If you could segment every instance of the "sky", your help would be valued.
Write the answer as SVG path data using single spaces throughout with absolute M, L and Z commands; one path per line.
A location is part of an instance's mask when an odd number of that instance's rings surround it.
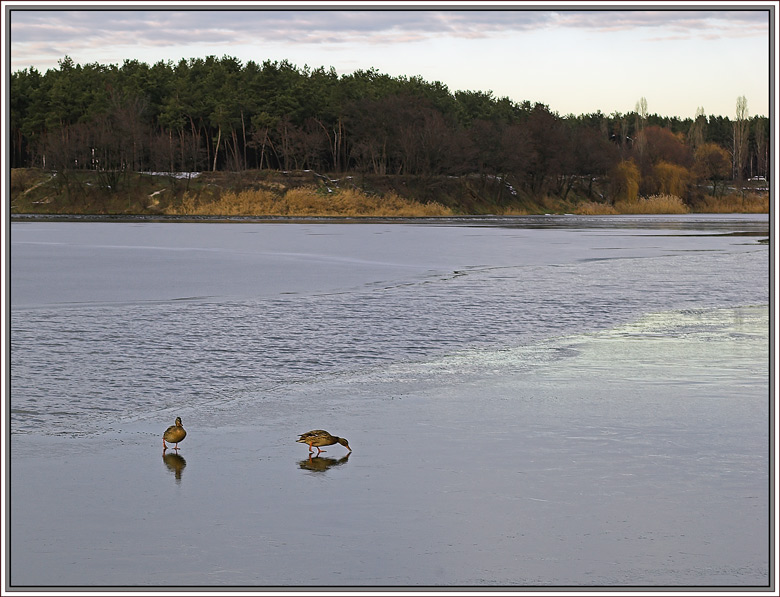
M 11 72 L 33 67 L 44 73 L 67 55 L 77 63 L 121 64 L 128 58 L 151 64 L 212 55 L 237 57 L 242 63 L 287 60 L 300 68 L 333 67 L 339 75 L 372 68 L 392 76 L 415 76 L 445 84 L 449 90 L 492 91 L 495 97 L 542 103 L 561 115 L 634 111 L 640 98 L 646 98 L 648 113 L 665 116 L 694 117 L 699 107 L 708 115 L 735 116 L 737 97 L 745 96 L 750 115 L 769 115 L 770 73 L 770 7 L 777 2 L 758 2 L 746 4 L 686 3 L 687 10 L 675 3 L 624 3 L 606 12 L 587 2 L 544 4 L 511 3 L 374 2 L 342 4 L 286 2 L 283 10 L 270 10 L 283 4 L 256 2 L 221 4 L 128 2 L 80 4 L 6 1 L 4 18 L 10 19 L 10 39 L 6 39 Z

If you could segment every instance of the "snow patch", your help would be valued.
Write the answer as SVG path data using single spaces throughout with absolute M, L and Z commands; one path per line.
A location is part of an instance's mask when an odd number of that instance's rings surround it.
M 140 172 L 140 174 L 155 176 L 165 176 L 174 178 L 179 179 L 190 179 L 199 177 L 201 174 L 201 172 Z

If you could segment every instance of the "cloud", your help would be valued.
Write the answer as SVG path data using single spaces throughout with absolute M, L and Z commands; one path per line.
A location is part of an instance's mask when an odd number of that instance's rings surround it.
M 44 39 L 87 43 L 92 39 L 122 39 L 132 37 L 139 43 L 159 41 L 163 38 L 172 44 L 197 41 L 208 43 L 245 43 L 252 40 L 281 41 L 302 43 L 371 42 L 378 36 L 384 38 L 413 35 L 421 37 L 444 35 L 469 37 L 497 32 L 528 29 L 547 19 L 546 13 L 477 11 L 417 11 L 403 10 L 363 11 L 302 10 L 287 11 L 247 10 L 135 11 L 13 11 L 11 22 L 13 43 L 27 43 Z
M 208 43 L 244 42 L 254 39 L 314 43 L 325 40 L 329 43 L 340 40 L 370 42 L 379 34 L 383 38 L 411 35 L 423 37 L 448 36 L 469 38 L 500 33 L 564 27 L 602 31 L 668 27 L 695 33 L 702 30 L 729 29 L 767 30 L 767 17 L 756 11 L 554 11 L 510 10 L 323 10 L 186 10 L 182 11 L 114 10 L 52 11 L 11 9 L 12 43 L 26 43 L 45 39 L 87 43 L 91 39 L 133 38 L 139 43 L 167 41 L 172 44 L 196 41 Z
M 713 10 L 691 11 L 669 10 L 630 10 L 626 11 L 577 11 L 556 13 L 557 26 L 602 32 L 610 32 L 634 30 L 646 34 L 662 31 L 662 35 L 657 35 L 651 39 L 660 41 L 674 39 L 704 39 L 719 35 L 733 36 L 768 35 L 768 10 L 747 10 L 741 11 Z
M 445 37 L 466 39 L 483 38 L 500 33 L 536 28 L 550 18 L 545 13 L 533 12 L 374 10 L 370 11 L 302 10 L 279 11 L 257 10 L 183 10 L 179 11 L 123 10 L 92 10 L 70 11 L 48 10 L 11 10 L 11 49 L 12 65 L 15 69 L 33 64 L 52 66 L 66 54 L 75 57 L 90 55 L 96 57 L 87 61 L 105 62 L 110 55 L 144 48 L 203 47 L 203 54 L 230 52 L 230 46 L 310 46 L 325 49 L 353 44 L 377 46 L 392 44 L 424 42 L 429 39 Z
M 116 55 L 117 49 L 196 47 L 203 48 L 203 54 L 229 52 L 234 46 L 320 46 L 324 49 L 352 44 L 377 46 L 405 43 L 417 43 L 442 38 L 466 40 L 505 37 L 524 32 L 569 29 L 602 33 L 636 30 L 647 41 L 667 41 L 677 39 L 710 39 L 719 37 L 757 35 L 768 36 L 767 11 L 583 10 L 478 10 L 473 9 L 413 10 L 397 8 L 366 10 L 330 10 L 325 4 L 319 9 L 265 10 L 192 9 L 188 10 L 34 10 L 11 7 L 11 65 L 23 67 L 31 63 L 33 57 L 40 62 L 47 56 L 50 66 L 66 54 L 73 56 L 94 55 L 94 61 L 103 62 L 102 56 Z

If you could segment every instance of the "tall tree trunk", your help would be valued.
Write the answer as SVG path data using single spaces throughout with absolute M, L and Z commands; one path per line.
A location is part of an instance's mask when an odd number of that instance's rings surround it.
M 247 169 L 247 153 L 246 130 L 244 116 L 242 109 L 241 114 L 242 129 L 243 139 L 243 160 L 242 169 Z
M 340 172 L 346 171 L 346 165 L 342 162 L 344 162 L 344 147 L 345 143 L 344 134 L 344 129 L 342 120 L 339 116 L 338 123 L 338 144 L 337 167 Z
M 184 137 L 184 132 L 182 127 L 179 132 L 180 154 L 180 166 L 182 170 L 186 170 L 185 166 Z
M 169 172 L 175 172 L 174 163 L 174 153 L 172 138 L 172 130 L 169 129 Z
M 198 169 L 197 156 L 197 149 L 198 145 L 197 140 L 197 135 L 195 124 L 193 119 L 189 116 L 191 127 L 191 157 L 192 163 L 190 167 L 191 171 L 194 171 Z
M 216 171 L 217 159 L 219 147 L 221 140 L 221 126 L 219 126 L 218 129 L 218 135 L 216 144 L 214 152 L 214 156 L 213 165 L 212 171 Z
M 241 172 L 243 168 L 241 161 L 240 153 L 238 145 L 238 138 L 236 130 L 232 128 L 231 134 L 233 141 L 233 158 L 235 170 Z M 227 141 L 226 144 L 227 147 Z

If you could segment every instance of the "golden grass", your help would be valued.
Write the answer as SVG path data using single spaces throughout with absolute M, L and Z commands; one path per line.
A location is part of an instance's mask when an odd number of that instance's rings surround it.
M 607 204 L 592 202 L 582 203 L 577 206 L 574 212 L 579 215 L 653 214 L 683 214 L 691 211 L 678 196 L 671 195 L 656 195 L 631 202 L 617 201 L 614 206 Z M 699 213 L 769 213 L 769 199 L 768 194 L 761 195 L 755 194 L 733 194 L 720 198 L 707 196 L 697 204 L 694 210 Z
M 452 215 L 452 210 L 438 203 L 421 203 L 405 199 L 391 193 L 381 197 L 367 194 L 355 189 L 339 189 L 327 194 L 315 187 L 300 187 L 287 190 L 282 194 L 263 189 L 237 192 L 229 191 L 222 194 L 215 200 L 201 200 L 189 194 L 185 194 L 180 205 L 169 207 L 165 212 L 170 215 L 279 216 L 340 216 L 361 217 L 377 216 L 410 217 L 443 216 Z
M 696 211 L 702 213 L 769 213 L 769 193 L 760 195 L 756 194 L 747 194 L 743 196 L 739 194 L 728 195 L 721 198 L 707 197 L 696 207 Z
M 688 208 L 680 197 L 668 195 L 656 195 L 648 197 L 642 197 L 635 201 L 620 201 L 615 203 L 615 210 L 621 214 L 682 214 L 690 212 Z
M 578 205 L 574 212 L 576 215 L 616 215 L 618 213 L 612 205 L 595 202 L 587 202 Z
M 498 216 L 525 216 L 530 215 L 531 212 L 523 208 L 519 207 L 511 206 L 506 207 L 500 207 L 494 210 L 492 210 L 492 214 Z

